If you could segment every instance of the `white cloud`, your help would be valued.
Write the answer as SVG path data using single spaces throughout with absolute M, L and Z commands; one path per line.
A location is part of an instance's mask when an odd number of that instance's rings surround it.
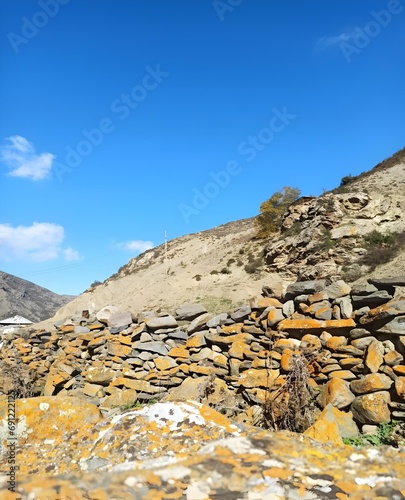
M 136 251 L 141 253 L 145 251 L 154 247 L 154 246 L 153 242 L 149 241 L 137 240 L 127 242 L 123 243 L 118 243 L 117 246 L 118 248 L 131 251 Z
M 80 260 L 81 258 L 78 251 L 77 251 L 70 247 L 67 247 L 63 252 L 63 253 L 65 260 L 71 262 Z
M 20 226 L 14 227 L 9 224 L 0 224 L 0 259 L 8 261 L 20 260 L 21 261 L 42 262 L 56 259 L 60 257 L 64 257 L 66 261 L 79 260 L 79 253 L 71 248 L 63 249 L 61 245 L 64 239 L 64 227 L 53 223 L 41 223 L 35 222 L 30 226 Z
M 318 40 L 316 44 L 316 48 L 319 50 L 325 50 L 330 47 L 337 45 L 344 42 L 348 42 L 349 40 L 353 39 L 355 35 L 355 31 L 353 31 L 348 33 L 346 32 L 339 34 L 341 35 L 327 37 L 323 37 Z
M 33 144 L 21 136 L 17 135 L 6 138 L 7 144 L 0 148 L 0 157 L 3 162 L 10 170 L 8 175 L 24 178 L 29 178 L 33 180 L 40 180 L 49 176 L 55 156 L 51 153 L 46 153 L 36 154 Z

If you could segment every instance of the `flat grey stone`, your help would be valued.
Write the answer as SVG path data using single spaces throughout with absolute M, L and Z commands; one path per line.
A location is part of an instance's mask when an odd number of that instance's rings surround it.
M 405 286 L 405 276 L 397 276 L 399 277 L 381 278 L 368 278 L 367 282 L 379 288 L 383 288 L 387 286 Z
M 146 317 L 145 322 L 148 328 L 153 331 L 165 328 L 177 328 L 178 324 L 176 320 L 173 316 L 169 315 L 168 316 L 156 317 L 147 318 Z
M 191 321 L 200 315 L 207 312 L 205 308 L 201 304 L 195 303 L 188 303 L 190 304 L 185 304 L 175 310 L 176 320 L 187 320 Z
M 397 316 L 383 325 L 378 326 L 377 324 L 378 322 L 371 324 L 372 331 L 376 333 L 384 333 L 396 335 L 405 335 L 405 316 Z
M 176 331 L 173 331 L 168 334 L 168 338 L 171 339 L 187 340 L 188 336 L 188 333 L 184 331 L 178 330 L 174 330 Z
M 296 296 L 302 294 L 312 294 L 324 290 L 326 285 L 326 280 L 311 280 L 309 281 L 304 281 L 298 282 L 288 285 L 287 290 L 287 295 L 291 295 Z
M 387 302 L 393 298 L 386 290 L 380 290 L 367 295 L 352 295 L 352 302 L 354 307 L 371 306 L 375 307 L 383 304 Z
M 243 321 L 245 319 L 250 315 L 251 311 L 251 307 L 249 306 L 242 306 L 234 311 L 231 315 L 231 319 L 237 322 Z
M 214 328 L 218 326 L 222 326 L 227 320 L 228 318 L 228 314 L 226 313 L 222 313 L 220 314 L 215 316 L 206 323 L 207 327 L 210 328 Z
M 206 324 L 211 318 L 212 320 L 212 314 L 208 313 L 204 313 L 193 320 L 190 324 L 187 331 L 190 334 L 198 331 L 204 329 L 208 328 Z
M 163 355 L 165 355 L 169 352 L 164 342 L 160 341 L 142 342 L 138 341 L 133 344 L 133 349 L 138 349 L 142 351 L 146 351 Z M 143 359 L 141 355 L 138 356 L 142 359 Z
M 118 312 L 120 313 L 115 313 L 111 315 L 108 319 L 108 327 L 111 329 L 118 329 L 121 331 L 129 326 L 132 322 L 132 317 L 130 312 Z

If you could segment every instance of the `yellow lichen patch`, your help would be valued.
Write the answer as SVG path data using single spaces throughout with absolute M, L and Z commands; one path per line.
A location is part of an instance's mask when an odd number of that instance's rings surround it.
M 164 371 L 169 369 L 173 367 L 173 365 L 174 361 L 169 357 L 158 357 L 154 359 L 154 361 L 155 365 L 158 370 L 163 372 Z
M 332 351 L 336 351 L 339 347 L 346 346 L 348 342 L 347 338 L 343 336 L 333 336 L 327 340 L 325 344 L 326 348 L 332 350 Z
M 354 328 L 356 325 L 355 321 L 353 319 L 349 318 L 350 319 L 331 320 L 327 320 L 323 322 L 323 328 L 328 329 L 350 328 Z
M 280 322 L 277 327 L 277 330 L 281 331 L 292 330 L 318 329 L 323 327 L 321 322 L 317 320 L 309 318 L 303 319 L 285 319 Z
M 188 359 L 189 357 L 189 352 L 186 346 L 182 345 L 182 346 L 172 348 L 168 353 L 168 357 L 169 356 L 173 358 L 177 358 Z
M 273 467 L 269 469 L 267 469 L 262 472 L 265 477 L 269 477 L 274 478 L 285 480 L 286 479 L 293 475 L 292 471 L 286 468 L 283 468 Z
M 123 334 L 121 331 L 118 336 L 118 340 L 121 344 L 129 346 L 133 345 L 132 344 L 132 342 L 131 337 L 123 335 Z
M 56 443 L 64 441 L 65 434 L 76 431 L 80 428 L 86 432 L 86 425 L 93 425 L 102 419 L 102 415 L 95 405 L 86 402 L 85 400 L 73 397 L 41 397 L 16 400 L 16 415 L 21 427 L 17 426 L 18 439 L 20 444 L 45 441 L 50 438 Z M 0 403 L 0 420 L 5 418 L 7 411 L 7 406 L 4 401 Z
M 405 377 L 398 377 L 395 381 L 395 389 L 397 394 L 401 399 L 405 400 Z
M 61 325 L 59 328 L 59 330 L 63 333 L 69 333 L 74 332 L 74 325 Z
M 394 372 L 398 375 L 404 375 L 405 377 L 405 365 L 397 365 L 393 367 Z
M 282 305 L 278 299 L 274 298 L 266 297 L 264 297 L 257 300 L 257 308 L 260 309 L 265 309 L 268 307 L 282 308 L 283 305 Z
M 356 484 L 356 483 L 352 481 L 343 480 L 341 481 L 336 481 L 336 487 L 340 488 L 342 491 L 349 495 L 350 495 L 349 499 L 353 498 L 355 498 L 351 495 L 359 491 L 360 486 Z M 362 489 L 364 486 L 361 487 Z
M 237 427 L 232 423 L 230 419 L 211 408 L 205 405 L 202 405 L 198 407 L 200 415 L 202 416 L 205 421 L 212 422 L 221 427 L 228 432 L 234 433 L 238 432 Z
M 221 328 L 221 332 L 228 334 L 238 334 L 242 333 L 243 323 L 234 323 L 236 324 L 225 326 L 227 325 L 222 326 Z
M 233 342 L 229 350 L 229 356 L 242 360 L 244 359 L 246 353 L 247 355 L 251 354 L 250 347 L 245 342 L 241 341 L 236 341 L 234 342 Z
M 187 348 L 198 348 L 203 346 L 206 342 L 203 334 L 201 333 L 197 333 L 187 339 L 185 346 Z
M 107 346 L 108 353 L 112 356 L 116 356 L 120 358 L 124 358 L 129 356 L 132 350 L 133 349 L 129 346 L 124 345 L 119 343 L 114 343 L 110 342 Z
M 241 373 L 238 381 L 238 385 L 243 387 L 250 388 L 260 387 L 264 388 L 268 388 L 280 374 L 279 370 L 255 369 L 250 369 Z

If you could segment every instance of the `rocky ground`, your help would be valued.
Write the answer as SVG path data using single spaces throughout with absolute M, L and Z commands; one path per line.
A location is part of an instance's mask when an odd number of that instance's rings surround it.
M 88 311 L 55 324 L 56 330 L 27 330 L 24 338 L 4 338 L 2 351 L 3 391 L 0 406 L 3 464 L 7 462 L 9 430 L 7 421 L 8 395 L 20 389 L 20 396 L 39 393 L 43 396 L 18 400 L 16 406 L 17 422 L 16 433 L 20 457 L 17 486 L 19 495 L 37 494 L 55 498 L 56 493 L 83 499 L 87 493 L 94 498 L 184 498 L 189 500 L 211 498 L 400 498 L 405 492 L 404 442 L 405 402 L 405 298 L 400 294 L 405 278 L 371 279 L 367 286 L 353 288 L 342 281 L 315 280 L 291 284 L 282 296 L 265 287 L 262 297 L 235 310 L 212 315 L 201 304 L 184 304 L 172 314 L 149 311 L 140 313 L 120 311 L 110 305 L 92 316 Z M 357 437 L 361 431 L 378 439 L 380 429 L 394 420 L 399 421 L 397 438 L 390 436 L 393 447 L 357 450 L 342 443 Z M 20 360 L 18 376 L 11 375 Z M 305 434 L 287 433 L 281 429 L 300 431 Z M 8 485 L 3 479 L 3 494 Z

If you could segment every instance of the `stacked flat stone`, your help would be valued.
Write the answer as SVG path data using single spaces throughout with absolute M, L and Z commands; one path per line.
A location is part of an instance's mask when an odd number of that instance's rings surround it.
M 367 286 L 352 288 L 341 280 L 329 285 L 325 280 L 298 282 L 289 286 L 284 297 L 265 296 L 233 311 L 212 315 L 199 304 L 185 304 L 171 314 L 145 311 L 136 315 L 108 305 L 93 316 L 84 311 L 82 315 L 55 325 L 55 331 L 34 331 L 24 338 L 16 338 L 4 345 L 0 357 L 4 360 L 17 351 L 24 365 L 38 374 L 37 391 L 45 396 L 83 396 L 104 410 L 119 406 L 165 398 L 192 399 L 206 391 L 207 384 L 215 381 L 214 393 L 221 386 L 222 402 L 226 401 L 225 408 L 237 405 L 247 414 L 249 406 L 264 403 L 269 392 L 280 388 L 294 365 L 292 358 L 304 355 L 311 360 L 312 384 L 320 388 L 320 403 L 325 408 L 329 403 L 340 410 L 351 411 L 358 426 L 379 424 L 395 419 L 405 421 L 405 298 L 395 295 L 395 287 L 405 285 L 405 279 L 371 280 Z

